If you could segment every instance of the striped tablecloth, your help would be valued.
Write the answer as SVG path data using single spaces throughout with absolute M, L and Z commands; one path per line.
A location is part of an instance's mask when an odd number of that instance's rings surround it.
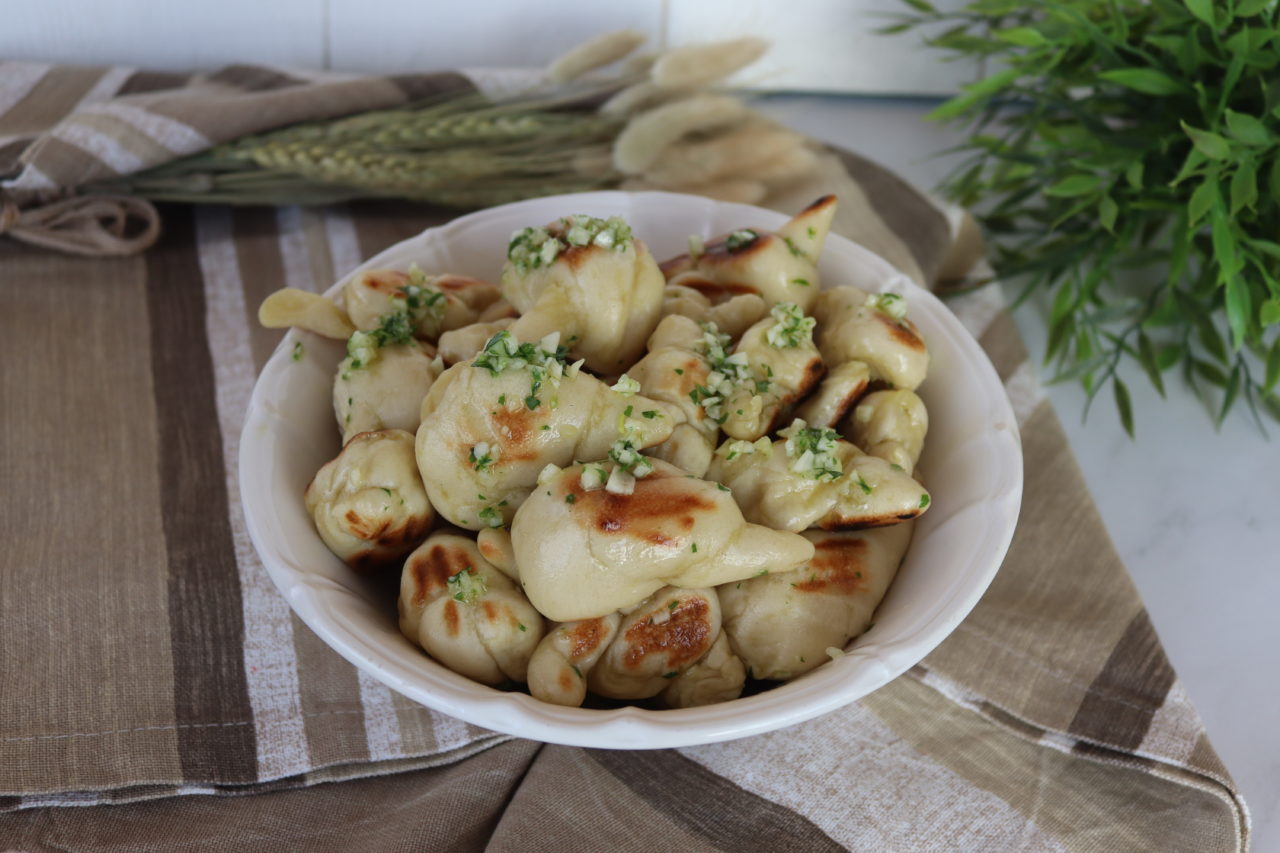
M 320 291 L 364 258 L 445 218 L 442 212 L 391 202 L 315 208 L 164 207 L 162 240 L 144 255 L 107 259 L 71 257 L 0 239 L 0 542 L 0 850 L 316 849 L 679 850 L 1242 850 L 1248 846 L 1248 812 L 1168 663 L 1130 578 L 1113 549 L 995 285 L 953 298 L 949 304 L 990 355 L 1020 417 L 1027 484 L 1018 532 L 998 578 L 970 617 L 922 665 L 856 704 L 797 727 L 734 742 L 676 750 L 621 753 L 542 745 L 491 733 L 419 706 L 351 668 L 298 621 L 271 583 L 245 535 L 236 476 L 239 431 L 254 378 L 280 337 L 253 321 L 260 298 L 282 285 Z M 403 102 L 441 78 L 317 79 L 243 67 L 203 77 L 0 63 L 0 189 L 20 200 L 72 174 L 110 175 L 264 125 L 267 105 L 291 119 Z M 923 283 L 937 276 L 957 234 L 946 215 L 896 177 L 851 154 L 831 154 L 814 180 L 766 203 L 789 213 L 826 191 L 842 199 L 837 232 L 870 246 Z M 327 86 L 350 100 L 318 96 Z

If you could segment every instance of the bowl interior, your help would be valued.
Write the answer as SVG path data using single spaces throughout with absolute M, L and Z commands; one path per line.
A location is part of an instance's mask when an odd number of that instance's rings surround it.
M 845 656 L 768 692 L 714 706 L 677 710 L 563 708 L 477 684 L 438 665 L 398 632 L 394 587 L 358 577 L 329 552 L 316 533 L 300 496 L 315 472 L 341 449 L 331 401 L 332 378 L 345 346 L 292 330 L 266 365 L 254 389 L 241 442 L 240 473 L 243 504 L 250 535 L 272 579 L 304 622 L 333 648 L 358 667 L 416 701 L 479 726 L 532 739 L 590 747 L 648 748 L 713 742 L 771 730 L 823 714 L 880 687 L 919 661 L 955 628 L 976 603 L 998 569 L 1013 533 L 1021 494 L 1022 464 L 1016 421 L 995 371 L 977 344 L 946 307 L 870 251 L 832 233 L 819 263 L 823 286 L 843 284 L 903 294 L 932 354 L 929 377 L 918 391 L 930 414 L 930 431 L 918 469 L 934 499 L 930 509 L 917 523 L 913 543 L 870 631 L 848 644 Z M 428 272 L 458 272 L 497 282 L 512 231 L 574 213 L 623 216 L 659 260 L 684 252 L 690 233 L 707 237 L 744 227 L 776 228 L 788 217 L 763 209 L 674 194 L 604 192 L 536 199 L 474 213 L 395 245 L 350 274 L 374 267 L 419 265 Z M 305 341 L 301 361 L 291 359 L 295 339 Z

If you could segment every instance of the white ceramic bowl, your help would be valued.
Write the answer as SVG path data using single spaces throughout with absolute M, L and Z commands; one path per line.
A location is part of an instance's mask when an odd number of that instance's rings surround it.
M 934 500 L 917 525 L 913 543 L 870 631 L 849 644 L 846 655 L 778 688 L 723 704 L 679 710 L 565 708 L 475 683 L 438 665 L 400 634 L 387 585 L 360 579 L 326 549 L 303 505 L 302 492 L 316 471 L 341 448 L 331 406 L 332 378 L 344 345 L 307 335 L 301 362 L 290 359 L 299 333 L 291 331 L 266 365 L 254 389 L 241 442 L 240 471 L 242 498 L 250 535 L 273 580 L 303 621 L 343 657 L 400 693 L 444 713 L 490 729 L 545 742 L 604 748 L 663 748 L 728 740 L 784 727 L 827 713 L 879 688 L 918 662 L 950 633 L 977 603 L 1002 561 L 1014 531 L 1022 489 L 1022 458 L 1015 418 L 998 377 L 979 346 L 944 305 L 870 251 L 832 233 L 819 260 L 823 286 L 843 284 L 902 293 L 933 355 L 929 376 L 918 392 L 929 408 L 930 430 L 919 468 Z M 393 246 L 359 268 L 421 266 L 424 270 L 458 272 L 497 282 L 512 231 L 570 214 L 623 217 L 659 260 L 684 252 L 690 233 L 708 237 L 744 227 L 776 228 L 788 217 L 762 209 L 677 194 L 602 192 L 535 199 L 473 213 Z

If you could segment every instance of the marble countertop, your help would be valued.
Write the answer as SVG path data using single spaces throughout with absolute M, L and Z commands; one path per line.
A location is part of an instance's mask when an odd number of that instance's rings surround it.
M 1137 439 L 1130 440 L 1120 425 L 1109 395 L 1100 395 L 1086 422 L 1082 420 L 1085 393 L 1074 383 L 1046 388 L 1117 550 L 1133 577 L 1175 670 L 1203 719 L 1212 742 L 1243 792 L 1252 816 L 1254 851 L 1280 851 L 1280 645 L 1280 621 L 1275 612 L 1280 593 L 1280 424 L 1269 422 L 1269 442 L 1241 404 L 1217 430 L 1197 399 L 1172 375 L 1166 382 L 1167 399 L 1161 399 L 1136 369 L 1123 375 L 1131 391 Z M 823 96 L 777 95 L 763 100 L 762 110 L 790 126 L 879 162 L 919 187 L 929 190 L 946 174 L 955 157 L 939 154 L 962 139 L 961 132 L 922 120 L 932 102 Z M 1045 306 L 1028 301 L 1015 312 L 1015 319 L 1034 358 L 1044 354 Z

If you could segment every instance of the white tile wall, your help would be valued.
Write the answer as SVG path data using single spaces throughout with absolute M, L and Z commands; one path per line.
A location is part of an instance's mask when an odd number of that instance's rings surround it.
M 0 0 L 0 57 L 86 64 L 121 64 L 171 70 L 203 69 L 234 61 L 358 71 L 403 72 L 485 65 L 540 65 L 588 37 L 612 28 L 633 27 L 650 34 L 653 48 L 752 34 L 771 39 L 771 51 L 742 77 L 744 83 L 767 89 L 885 94 L 944 93 L 973 76 L 972 69 L 941 63 L 935 53 L 920 48 L 918 35 L 883 37 L 872 32 L 886 21 L 880 14 L 906 9 L 898 0 L 618 0 L 534 5 L 527 0 L 477 0 L 445 3 L 438 0 L 101 0 Z

